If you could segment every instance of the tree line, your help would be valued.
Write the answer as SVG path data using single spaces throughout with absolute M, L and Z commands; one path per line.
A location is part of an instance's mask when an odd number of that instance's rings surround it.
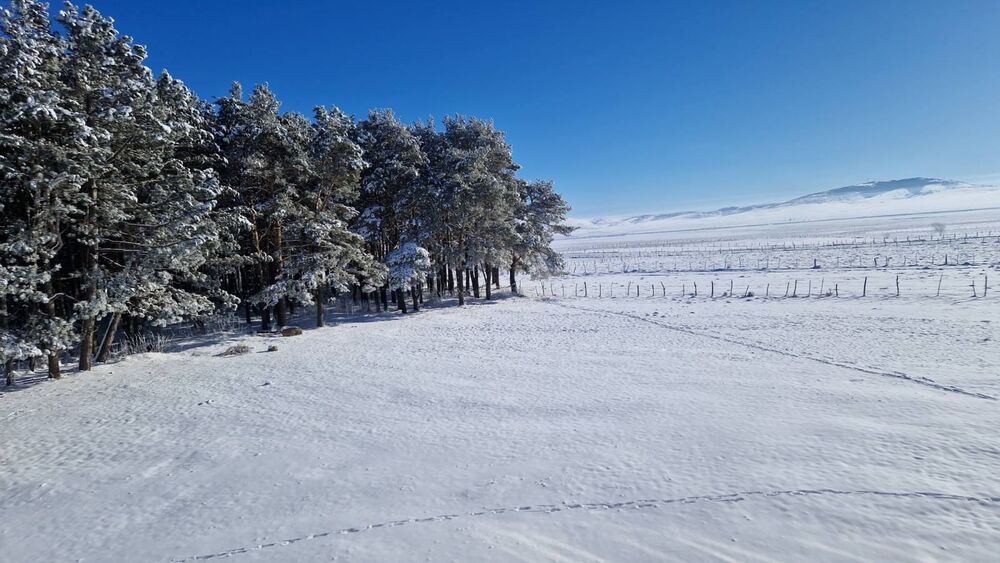
M 52 19 L 45 4 L 31 0 L 14 0 L 0 15 L 0 359 L 11 382 L 15 361 L 47 361 L 49 378 L 59 378 L 61 359 L 74 353 L 81 371 L 108 359 L 117 334 L 204 318 L 220 311 L 240 310 L 249 324 L 259 319 L 263 331 L 285 324 L 294 306 L 315 306 L 317 324 L 323 325 L 322 304 L 344 292 L 386 309 L 392 300 L 404 313 L 408 296 L 417 308 L 425 291 L 456 294 L 460 305 L 471 295 L 490 299 L 504 269 L 516 293 L 516 272 L 550 272 L 563 266 L 550 244 L 554 236 L 571 230 L 562 224 L 569 208 L 550 182 L 521 180 L 506 137 L 490 121 L 460 116 L 405 125 L 389 110 L 375 110 L 359 121 L 335 107 L 318 106 L 311 118 L 280 110 L 280 102 L 265 84 L 246 96 L 237 83 L 228 95 L 210 104 L 165 72 L 156 77 L 144 63 L 147 49 L 116 29 L 114 21 L 88 6 L 81 9 L 69 3 Z

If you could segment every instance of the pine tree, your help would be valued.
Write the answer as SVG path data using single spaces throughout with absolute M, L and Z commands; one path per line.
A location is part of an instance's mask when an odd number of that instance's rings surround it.
M 214 169 L 193 167 L 204 154 L 198 154 L 198 144 L 210 133 L 196 98 L 183 84 L 164 73 L 156 83 L 147 130 L 152 132 L 144 137 L 145 149 L 132 163 L 141 163 L 143 171 L 129 191 L 135 197 L 118 205 L 123 221 L 114 229 L 115 237 L 102 243 L 101 260 L 108 263 L 102 290 L 108 302 L 106 309 L 110 314 L 97 356 L 98 361 L 106 359 L 123 313 L 149 322 L 155 326 L 164 326 L 217 309 L 216 305 L 235 305 L 231 298 L 211 284 L 201 269 L 218 253 L 221 230 L 213 220 L 213 210 L 221 190 Z
M 279 277 L 269 290 L 287 297 L 298 303 L 315 305 L 317 326 L 323 326 L 324 320 L 322 307 L 328 287 L 343 291 L 353 284 L 362 283 L 363 290 L 370 294 L 381 281 L 383 271 L 364 248 L 364 238 L 348 229 L 348 222 L 358 214 L 348 203 L 356 198 L 360 174 L 365 165 L 360 148 L 353 139 L 354 122 L 337 108 L 326 109 L 316 108 L 315 119 L 312 125 L 299 115 L 289 114 L 287 126 L 306 149 L 302 157 L 302 177 L 296 191 L 297 197 L 289 201 L 289 219 L 285 232 L 285 265 Z
M 413 199 L 418 195 L 417 184 L 420 180 L 420 171 L 428 161 L 421 149 L 419 141 L 410 130 L 399 121 L 391 110 L 372 110 L 366 119 L 358 124 L 356 137 L 368 164 L 361 175 L 359 207 L 362 212 L 357 226 L 365 237 L 371 251 L 377 258 L 384 259 L 389 251 L 397 247 L 403 238 L 413 238 L 420 235 L 420 221 L 418 203 Z
M 542 275 L 546 275 L 563 269 L 562 257 L 550 247 L 555 235 L 568 235 L 575 229 L 564 224 L 566 216 L 570 209 L 563 198 L 554 189 L 553 183 L 549 181 L 539 181 L 529 182 L 518 179 L 519 204 L 515 213 L 516 219 L 516 241 L 513 247 L 509 274 L 511 291 L 517 293 L 516 272 L 521 271 Z
M 0 168 L 0 289 L 3 348 L 0 353 L 5 363 L 44 353 L 48 359 L 49 377 L 60 377 L 59 355 L 76 342 L 70 322 L 57 313 L 57 299 L 61 298 L 54 278 L 62 272 L 57 256 L 64 249 L 67 226 L 78 216 L 85 201 L 81 193 L 83 182 L 79 165 L 99 139 L 72 101 L 62 80 L 67 64 L 66 42 L 51 29 L 46 5 L 28 0 L 13 0 L 9 10 L 3 10 L 0 42 Z
M 295 180 L 293 172 L 302 178 L 303 174 L 294 168 L 304 162 L 305 139 L 300 139 L 298 147 L 287 135 L 286 127 L 279 114 L 280 103 L 265 85 L 256 87 L 248 102 L 242 99 L 242 89 L 235 84 L 230 96 L 219 101 L 218 132 L 226 163 L 222 173 L 223 182 L 232 189 L 232 194 L 225 202 L 226 212 L 239 217 L 244 227 L 240 237 L 242 262 L 245 270 L 254 275 L 244 277 L 245 288 L 242 298 L 261 307 L 262 330 L 271 330 L 271 310 L 276 311 L 279 324 L 285 324 L 285 296 L 273 287 L 282 270 L 283 226 L 295 186 L 288 181 Z
M 69 3 L 57 18 L 67 31 L 68 57 L 64 79 L 73 102 L 99 140 L 75 163 L 83 179 L 84 213 L 73 222 L 71 231 L 76 251 L 75 268 L 81 280 L 79 299 L 73 310 L 80 323 L 80 370 L 89 370 L 96 350 L 98 320 L 107 315 L 103 354 L 107 355 L 111 337 L 123 312 L 162 326 L 214 308 L 211 301 L 191 288 L 205 259 L 205 245 L 218 237 L 210 216 L 220 189 L 214 171 L 187 167 L 181 152 L 200 126 L 196 99 L 183 85 L 166 75 L 157 83 L 143 63 L 147 51 L 116 31 L 113 22 L 89 6 L 80 11 Z
M 514 239 L 513 215 L 517 202 L 515 175 L 518 166 L 513 162 L 511 150 L 502 133 L 489 122 L 478 119 L 458 116 L 444 119 L 444 132 L 436 132 L 432 124 L 420 125 L 414 130 L 429 161 L 422 178 L 420 199 L 423 204 L 424 223 L 436 242 L 436 250 L 457 278 L 459 305 L 464 304 L 467 278 L 472 282 L 473 294 L 478 297 L 478 264 L 483 263 L 488 276 L 493 263 L 508 255 Z
M 322 323 L 321 308 L 326 288 L 344 289 L 350 284 L 360 284 L 363 292 L 372 292 L 381 281 L 382 272 L 364 251 L 362 238 L 348 230 L 348 222 L 358 214 L 349 204 L 357 195 L 359 177 L 364 165 L 361 150 L 353 139 L 355 126 L 350 118 L 338 110 L 317 109 L 314 123 L 295 113 L 278 114 L 280 103 L 265 86 L 258 86 L 246 104 L 241 100 L 237 88 L 229 98 L 220 102 L 219 118 L 221 138 L 228 162 L 224 178 L 238 196 L 232 205 L 248 218 L 249 229 L 243 237 L 244 254 L 252 259 L 256 274 L 256 291 L 246 298 L 263 306 L 262 324 L 265 329 L 271 324 L 267 310 L 273 307 L 279 324 L 285 324 L 287 303 L 317 304 L 317 322 Z
M 428 251 L 412 242 L 406 242 L 395 249 L 387 256 L 386 261 L 388 269 L 388 283 L 389 289 L 396 292 L 398 307 L 402 313 L 406 314 L 405 291 L 410 289 L 413 301 L 413 310 L 419 310 L 418 294 L 426 279 L 427 273 L 432 269 L 432 263 Z

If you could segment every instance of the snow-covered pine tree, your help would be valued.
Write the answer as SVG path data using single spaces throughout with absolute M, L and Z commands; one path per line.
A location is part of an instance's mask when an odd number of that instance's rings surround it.
M 102 288 L 107 300 L 108 319 L 99 339 L 98 360 L 106 360 L 123 314 L 163 326 L 215 310 L 217 305 L 234 307 L 234 300 L 209 279 L 202 269 L 220 252 L 221 230 L 214 220 L 213 211 L 221 190 L 215 171 L 208 167 L 196 167 L 200 158 L 211 156 L 201 144 L 210 131 L 197 99 L 184 84 L 163 73 L 154 86 L 151 112 L 139 115 L 150 120 L 142 125 L 149 132 L 143 139 L 144 149 L 130 162 L 143 168 L 130 192 L 135 197 L 118 204 L 124 221 L 115 229 L 116 238 L 104 241 L 100 253 L 101 261 L 111 264 L 103 268 L 107 276 Z
M 363 238 L 348 229 L 348 222 L 358 214 L 348 203 L 356 199 L 360 174 L 365 165 L 360 148 L 353 139 L 354 124 L 351 118 L 336 108 L 318 107 L 312 125 L 298 114 L 286 114 L 286 128 L 297 138 L 304 136 L 304 175 L 296 191 L 297 197 L 291 200 L 284 240 L 284 267 L 271 289 L 298 303 L 315 305 L 317 326 L 324 325 L 323 305 L 328 287 L 344 291 L 350 286 L 360 283 L 364 292 L 371 293 L 382 280 L 384 270 L 365 249 Z
M 566 216 L 570 209 L 566 202 L 554 189 L 553 183 L 549 181 L 529 181 L 518 180 L 516 184 L 519 197 L 518 205 L 515 211 L 516 238 L 512 249 L 509 276 L 511 291 L 517 293 L 516 272 L 521 271 L 539 274 L 547 274 L 560 270 L 563 266 L 562 257 L 550 247 L 555 235 L 567 235 L 575 229 L 564 224 Z
M 60 377 L 60 353 L 75 344 L 76 339 L 64 308 L 66 299 L 55 276 L 63 274 L 58 255 L 64 249 L 66 228 L 78 215 L 84 200 L 81 191 L 83 181 L 78 164 L 98 140 L 97 134 L 87 124 L 84 116 L 70 99 L 62 79 L 67 61 L 66 42 L 51 28 L 46 4 L 27 0 L 12 0 L 9 9 L 0 12 L 0 300 L 0 359 L 10 369 L 13 361 L 43 354 L 47 356 L 49 378 Z
M 421 150 L 419 141 L 408 128 L 401 123 L 391 110 L 373 110 L 358 124 L 356 137 L 368 165 L 361 174 L 359 206 L 361 213 L 358 223 L 359 230 L 364 235 L 373 255 L 383 260 L 387 253 L 398 246 L 403 237 L 412 237 L 419 232 L 418 208 L 414 199 L 421 168 L 426 165 L 426 157 Z
M 166 77 L 157 85 L 145 63 L 146 49 L 119 34 L 112 21 L 88 6 L 80 10 L 68 3 L 57 19 L 67 30 L 68 56 L 64 78 L 70 98 L 98 139 L 75 164 L 83 180 L 84 212 L 71 226 L 76 259 L 73 264 L 80 279 L 80 293 L 74 311 L 80 322 L 80 370 L 89 370 L 96 349 L 98 320 L 107 315 L 104 333 L 109 335 L 123 312 L 163 325 L 211 309 L 213 304 L 204 296 L 182 287 L 197 278 L 196 271 L 205 262 L 202 246 L 215 236 L 211 213 L 219 188 L 213 171 L 188 168 L 174 152 L 196 124 L 191 121 L 197 104 L 182 85 Z
M 475 143 L 472 149 L 466 149 L 472 157 L 466 157 L 468 183 L 471 189 L 471 213 L 475 214 L 474 226 L 467 240 L 467 251 L 471 264 L 471 278 L 473 282 L 473 295 L 479 297 L 479 266 L 482 266 L 486 299 L 492 298 L 491 281 L 494 265 L 505 261 L 510 257 L 515 238 L 515 212 L 518 200 L 516 171 L 520 168 L 513 161 L 512 150 L 503 133 L 495 128 L 491 122 L 471 118 L 467 126 Z
M 241 215 L 229 213 L 220 207 L 219 201 L 232 191 L 219 184 L 219 170 L 223 167 L 224 157 L 215 137 L 215 117 L 212 105 L 200 99 L 181 82 L 163 71 L 156 85 L 157 104 L 162 116 L 160 120 L 170 128 L 171 158 L 180 163 L 192 179 L 181 184 L 180 194 L 205 205 L 200 208 L 196 223 L 201 233 L 196 254 L 189 256 L 184 269 L 176 273 L 177 282 L 190 291 L 206 296 L 215 304 L 215 310 L 232 310 L 240 301 L 230 290 L 236 291 L 237 271 L 240 261 L 237 236 L 244 225 Z M 206 218 L 202 213 L 207 205 L 211 205 L 210 215 Z
M 232 196 L 224 199 L 226 212 L 241 217 L 246 226 L 240 237 L 242 261 L 243 300 L 260 305 L 262 330 L 271 330 L 271 311 L 275 312 L 279 324 L 285 324 L 287 302 L 283 293 L 274 290 L 273 285 L 281 273 L 284 223 L 289 213 L 290 202 L 296 198 L 297 183 L 307 176 L 302 167 L 307 164 L 305 132 L 300 134 L 298 139 L 289 138 L 286 124 L 279 114 L 280 103 L 266 85 L 257 86 L 248 101 L 243 100 L 242 90 L 237 83 L 228 97 L 219 100 L 218 125 L 219 142 L 225 156 L 225 165 L 222 171 L 222 182 L 232 189 Z
M 349 204 L 357 197 L 359 175 L 364 165 L 361 150 L 353 139 L 353 121 L 339 110 L 319 108 L 312 123 L 297 113 L 279 114 L 279 102 L 266 86 L 257 86 L 248 102 L 243 102 L 237 87 L 229 98 L 220 101 L 219 120 L 220 141 L 227 158 L 223 181 L 231 186 L 237 198 L 227 204 L 247 218 L 249 227 L 242 237 L 243 255 L 251 259 L 256 276 L 246 298 L 262 306 L 262 328 L 270 328 L 270 308 L 274 309 L 278 324 L 286 323 L 286 307 L 289 302 L 317 304 L 317 320 L 321 321 L 321 307 L 326 287 L 345 289 L 347 285 L 358 285 L 368 294 L 381 282 L 382 271 L 364 250 L 362 238 L 347 229 L 348 222 L 358 214 Z
M 442 133 L 438 131 L 432 118 L 424 123 L 418 122 L 409 128 L 417 140 L 424 158 L 418 170 L 420 177 L 411 189 L 414 213 L 419 230 L 411 235 L 414 240 L 420 241 L 420 245 L 428 250 L 438 269 L 438 288 L 453 293 L 457 282 L 454 267 L 454 234 L 450 227 L 456 211 L 453 207 L 456 202 L 455 197 L 450 197 L 448 156 L 447 143 Z M 464 294 L 459 292 L 459 305 L 464 304 Z
M 458 116 L 445 118 L 443 132 L 437 133 L 430 124 L 418 127 L 416 131 L 429 160 L 424 188 L 427 192 L 421 198 L 431 206 L 424 211 L 444 260 L 454 272 L 457 279 L 459 303 L 464 304 L 467 280 L 471 281 L 474 295 L 478 297 L 478 264 L 503 257 L 513 241 L 513 213 L 517 199 L 514 180 L 517 168 L 503 134 L 488 121 Z
M 106 293 L 102 290 L 110 275 L 102 269 L 100 254 L 102 242 L 117 238 L 116 230 L 126 218 L 120 213 L 119 205 L 130 198 L 134 177 L 140 170 L 132 162 L 145 134 L 137 123 L 137 114 L 148 110 L 148 99 L 152 91 L 150 73 L 142 63 L 145 56 L 144 48 L 132 44 L 131 38 L 121 37 L 110 20 L 88 6 L 81 10 L 68 3 L 56 19 L 66 29 L 69 55 L 63 76 L 73 108 L 84 116 L 96 139 L 74 164 L 83 181 L 81 193 L 84 199 L 83 210 L 70 225 L 68 246 L 71 250 L 64 259 L 73 270 L 79 284 L 76 290 L 75 316 L 81 322 L 79 361 L 80 371 L 89 370 L 92 364 L 97 319 L 109 311 Z
M 425 249 L 412 242 L 407 242 L 394 249 L 386 258 L 386 263 L 388 270 L 388 281 L 389 289 L 396 292 L 398 307 L 402 313 L 406 314 L 405 292 L 408 288 L 411 292 L 413 307 L 415 311 L 419 310 L 419 293 L 426 279 L 427 273 L 431 271 L 432 265 L 429 252 Z
M 418 198 L 421 194 L 418 185 L 421 169 L 426 166 L 427 160 L 421 149 L 419 141 L 409 129 L 401 123 L 391 110 L 374 110 L 356 127 L 356 138 L 364 153 L 364 158 L 368 165 L 362 172 L 358 205 L 361 212 L 354 225 L 354 229 L 365 237 L 368 249 L 377 259 L 384 262 L 388 253 L 399 245 L 403 239 L 423 241 L 427 234 L 423 232 Z M 381 301 L 387 306 L 387 286 L 381 288 Z

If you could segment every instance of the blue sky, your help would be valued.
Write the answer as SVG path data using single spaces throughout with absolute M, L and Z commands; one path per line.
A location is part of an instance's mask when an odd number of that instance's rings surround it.
M 94 5 L 150 50 L 149 65 L 155 70 L 166 68 L 208 99 L 225 94 L 234 79 L 249 87 L 267 81 L 289 109 L 309 113 L 316 104 L 336 105 L 361 117 L 372 107 L 393 107 L 405 121 L 457 113 L 492 118 L 508 135 L 525 177 L 553 179 L 580 216 L 714 207 L 774 200 L 866 180 L 929 176 L 986 181 L 1000 181 L 1000 1 L 986 1 L 590 2 L 375 2 L 179 0 L 159 1 L 93 0 Z

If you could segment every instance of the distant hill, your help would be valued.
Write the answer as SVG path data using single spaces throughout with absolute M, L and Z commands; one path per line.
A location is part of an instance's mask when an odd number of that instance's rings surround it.
M 572 238 L 691 228 L 762 223 L 774 223 L 931 212 L 996 207 L 1000 207 L 1000 188 L 935 178 L 916 177 L 894 180 L 869 182 L 817 192 L 781 202 L 722 208 L 711 211 L 687 211 L 585 219 L 571 218 L 568 223 L 578 228 Z

